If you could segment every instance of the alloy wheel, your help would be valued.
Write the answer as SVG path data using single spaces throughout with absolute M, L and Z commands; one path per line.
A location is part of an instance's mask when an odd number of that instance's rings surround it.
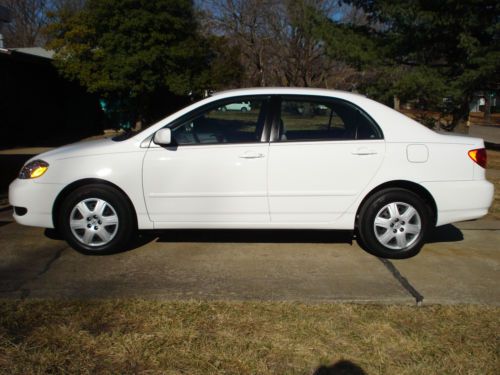
M 76 239 L 87 246 L 96 247 L 105 245 L 112 241 L 118 231 L 119 219 L 115 209 L 111 204 L 102 199 L 96 198 L 89 198 L 81 201 L 75 205 L 71 212 L 69 220 L 71 231 Z
M 375 216 L 373 227 L 376 238 L 383 246 L 393 250 L 401 250 L 409 247 L 417 241 L 422 230 L 422 224 L 420 216 L 417 210 L 410 204 L 402 202 L 392 202 L 382 207 Z

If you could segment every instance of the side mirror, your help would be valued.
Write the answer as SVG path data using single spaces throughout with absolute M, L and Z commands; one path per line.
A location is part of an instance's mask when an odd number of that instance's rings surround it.
M 155 144 L 162 145 L 168 145 L 172 143 L 171 129 L 169 128 L 163 128 L 161 129 L 155 133 L 153 140 Z

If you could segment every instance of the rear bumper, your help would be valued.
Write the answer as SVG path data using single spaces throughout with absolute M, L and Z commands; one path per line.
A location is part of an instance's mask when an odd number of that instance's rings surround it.
M 9 185 L 9 203 L 14 207 L 26 209 L 26 213 L 19 215 L 25 210 L 14 209 L 13 218 L 20 224 L 24 225 L 50 228 L 54 228 L 52 215 L 52 211 L 55 200 L 65 185 L 59 184 L 48 184 L 38 183 L 33 180 L 26 180 L 16 179 Z
M 487 214 L 493 200 L 494 190 L 494 186 L 489 181 L 483 180 L 471 180 L 473 181 L 429 182 L 421 183 L 431 194 L 434 198 L 437 206 L 437 226 L 465 220 L 477 219 Z

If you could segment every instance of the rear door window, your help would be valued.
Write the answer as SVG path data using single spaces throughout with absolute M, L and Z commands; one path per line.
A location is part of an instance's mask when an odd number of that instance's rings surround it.
M 382 138 L 381 133 L 377 126 L 369 117 L 356 107 L 344 101 L 316 98 L 307 99 L 299 98 L 290 98 L 286 97 L 282 99 L 280 109 L 280 116 L 278 120 L 278 142 L 303 141 L 340 140 L 375 139 Z

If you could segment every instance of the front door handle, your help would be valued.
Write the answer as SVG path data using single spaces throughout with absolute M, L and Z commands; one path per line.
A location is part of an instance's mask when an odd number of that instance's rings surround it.
M 264 158 L 264 154 L 255 152 L 253 151 L 246 151 L 246 152 L 240 155 L 239 154 L 239 158 L 250 159 Z
M 352 152 L 353 155 L 372 155 L 377 154 L 377 151 L 372 149 L 368 149 L 368 148 L 363 147 L 357 149 Z

